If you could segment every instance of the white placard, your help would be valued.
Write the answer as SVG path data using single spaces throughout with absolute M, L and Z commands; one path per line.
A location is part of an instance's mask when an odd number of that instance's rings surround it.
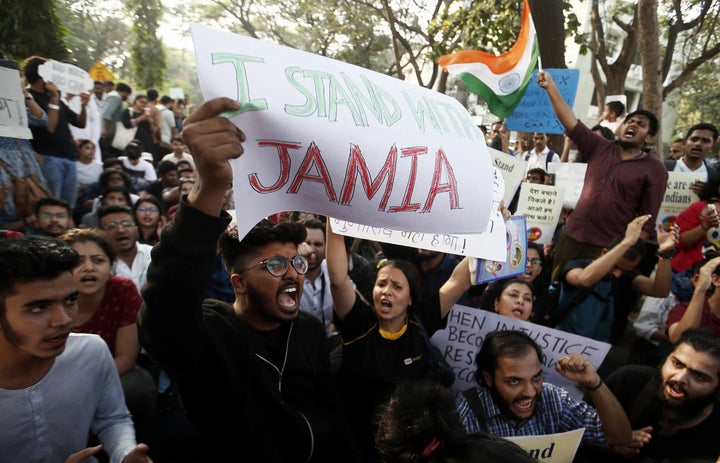
M 550 185 L 527 183 L 522 183 L 516 214 L 526 216 L 528 235 L 528 242 L 535 242 L 539 244 L 551 244 L 562 211 L 565 188 Z
M 27 109 L 25 103 L 19 71 L 0 67 L 0 136 L 15 138 L 32 139 L 32 134 L 28 125 Z
M 563 206 L 571 209 L 575 208 L 582 192 L 584 185 L 585 176 L 587 168 L 587 163 L 549 163 L 548 168 L 549 173 L 555 174 L 555 180 L 554 185 L 565 189 Z
M 523 331 L 532 337 L 542 350 L 545 355 L 543 366 L 544 381 L 567 389 L 569 393 L 578 399 L 582 398 L 583 392 L 572 382 L 560 375 L 555 369 L 558 359 L 570 353 L 578 353 L 587 357 L 596 370 L 601 365 L 611 346 L 606 343 L 524 321 L 503 316 L 496 313 L 455 304 L 449 314 L 446 329 L 435 332 L 430 341 L 439 348 L 457 375 L 452 389 L 459 392 L 475 385 L 475 357 L 488 333 L 498 330 L 512 330 Z
M 94 81 L 86 71 L 74 65 L 51 60 L 39 65 L 38 71 L 39 75 L 47 82 L 49 81 L 54 83 L 58 90 L 66 94 L 71 94 L 78 95 L 82 93 L 91 91 L 94 85 Z
M 192 31 L 200 83 L 205 100 L 225 96 L 241 101 L 241 109 L 228 116 L 247 136 L 242 157 L 233 161 L 235 205 L 244 211 L 238 218 L 238 234 L 242 237 L 259 219 L 280 211 L 297 210 L 316 213 L 344 220 L 398 230 L 430 233 L 469 234 L 485 232 L 489 220 L 492 202 L 491 183 L 492 168 L 482 133 L 475 125 L 466 109 L 451 97 L 381 74 L 316 55 L 193 24 Z
M 493 162 L 494 167 L 501 172 L 505 181 L 505 191 L 503 199 L 506 206 L 510 204 L 517 190 L 521 183 L 525 178 L 525 174 L 527 163 L 521 156 L 513 156 L 502 152 L 488 146 L 488 151 Z
M 457 234 L 409 232 L 399 231 L 381 227 L 374 227 L 331 218 L 330 223 L 334 232 L 340 234 L 375 241 L 385 242 L 423 249 L 459 255 L 503 261 L 506 260 L 505 242 L 506 238 L 506 226 L 498 207 L 504 191 L 504 180 L 498 169 L 494 169 L 493 180 L 493 210 L 485 233 L 471 235 Z
M 550 463 L 572 463 L 585 431 L 585 427 L 562 433 L 533 436 L 525 436 L 507 437 L 506 439 L 515 443 L 529 453 L 531 457 L 541 462 Z

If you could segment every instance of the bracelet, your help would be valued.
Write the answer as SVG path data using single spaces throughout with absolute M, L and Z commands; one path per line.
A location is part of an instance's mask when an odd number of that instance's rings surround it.
M 662 252 L 658 251 L 656 252 L 656 256 L 660 259 L 671 259 L 675 256 L 676 252 L 676 248 L 670 248 L 672 249 Z
M 60 106 L 56 104 L 50 103 L 48 105 L 48 109 L 59 110 L 60 108 Z
M 585 387 L 578 385 L 579 388 L 585 392 L 593 392 L 599 389 L 604 383 L 602 379 L 601 377 L 597 385 L 590 387 Z

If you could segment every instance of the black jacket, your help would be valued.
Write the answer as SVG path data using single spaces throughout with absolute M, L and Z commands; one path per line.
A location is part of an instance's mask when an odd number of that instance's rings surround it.
M 139 316 L 140 342 L 149 354 L 176 382 L 190 418 L 199 429 L 203 452 L 207 452 L 207 461 L 289 462 L 352 461 L 355 450 L 331 384 L 324 327 L 317 319 L 304 313 L 270 333 L 259 333 L 237 316 L 229 303 L 202 299 L 214 265 L 217 239 L 230 222 L 230 216 L 210 217 L 182 202 L 172 224 L 163 232 L 161 241 L 153 250 L 147 285 L 143 291 L 144 303 Z M 260 358 L 282 358 L 287 355 L 285 365 L 272 366 Z

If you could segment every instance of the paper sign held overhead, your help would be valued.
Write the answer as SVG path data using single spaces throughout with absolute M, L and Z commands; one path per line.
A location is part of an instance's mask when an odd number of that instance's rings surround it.
M 66 94 L 73 94 L 77 95 L 82 93 L 91 91 L 94 85 L 94 81 L 86 71 L 74 65 L 51 60 L 39 65 L 38 71 L 40 76 L 46 81 L 53 82 L 60 91 Z
M 245 211 L 238 218 L 238 232 L 241 237 L 261 218 L 280 211 L 300 210 L 373 226 L 383 226 L 394 230 L 434 233 L 480 233 L 486 230 L 491 208 L 491 164 L 482 134 L 465 109 L 453 98 L 371 71 L 312 54 L 193 24 L 192 30 L 198 64 L 199 79 L 205 100 L 225 95 L 241 102 L 241 110 L 227 116 L 247 135 L 243 156 L 233 162 L 235 203 Z

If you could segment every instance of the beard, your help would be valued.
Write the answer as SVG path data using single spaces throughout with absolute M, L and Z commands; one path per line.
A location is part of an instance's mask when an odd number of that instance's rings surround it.
M 714 403 L 717 399 L 720 388 L 716 388 L 715 390 L 708 394 L 696 397 L 689 397 L 684 400 L 675 403 L 666 399 L 661 389 L 661 400 L 664 406 L 665 414 L 665 419 L 670 423 L 682 423 L 690 420 L 701 414 L 705 408 Z M 687 395 L 686 389 L 678 384 L 678 388 Z
M 426 252 L 424 253 L 418 253 L 417 256 L 417 261 L 419 262 L 428 261 L 433 259 L 440 255 L 440 252 Z
M 495 403 L 501 411 L 502 414 L 513 419 L 513 420 L 520 421 L 525 419 L 516 416 L 515 414 L 510 408 L 503 397 L 498 393 L 496 389 L 488 384 L 487 386 Z M 535 408 L 533 411 L 533 416 L 537 409 L 537 405 L 540 401 L 542 393 L 542 389 L 535 397 Z M 518 399 L 528 398 L 526 397 L 520 397 Z
M 644 142 L 639 143 L 635 142 L 630 142 L 621 140 L 617 140 L 617 144 L 623 149 L 641 149 L 645 146 Z

